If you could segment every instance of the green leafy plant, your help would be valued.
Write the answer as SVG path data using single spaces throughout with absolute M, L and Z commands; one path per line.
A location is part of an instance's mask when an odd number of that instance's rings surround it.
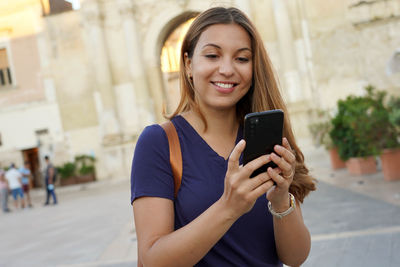
M 338 111 L 335 117 L 331 120 L 333 127 L 330 134 L 334 145 L 338 147 L 338 151 L 340 156 L 344 161 L 352 157 L 366 157 L 380 154 L 380 146 L 377 142 L 379 135 L 383 135 L 378 130 L 381 123 L 379 120 L 383 117 L 385 117 L 385 111 L 382 105 L 385 94 L 380 92 L 376 93 L 374 87 L 370 86 L 366 86 L 366 96 L 349 96 L 344 100 L 338 100 Z
M 59 173 L 62 179 L 66 179 L 67 178 L 75 175 L 76 165 L 74 162 L 68 162 L 62 165 L 63 166 L 56 167 L 58 175 Z
M 385 102 L 386 92 L 378 91 L 376 92 L 372 91 L 368 93 L 372 97 L 374 106 L 373 105 L 373 110 L 370 116 L 371 121 L 376 127 L 374 131 L 374 137 L 379 149 L 382 150 L 388 148 L 394 148 L 399 146 L 398 137 L 398 133 L 395 126 L 394 121 L 396 120 L 393 116 L 393 123 L 391 120 L 391 109 L 395 110 L 394 107 L 390 108 Z
M 79 170 L 79 174 L 84 175 L 90 174 L 94 174 L 95 173 L 95 169 L 94 166 L 89 166 L 83 165 Z
M 316 116 L 317 114 L 316 122 L 313 123 L 308 126 L 309 129 L 313 139 L 313 141 L 317 146 L 321 146 L 322 145 L 327 150 L 331 149 L 334 146 L 331 138 L 329 134 L 333 127 L 331 121 L 331 117 L 328 112 L 329 111 L 322 110 L 318 110 Z
M 79 155 L 75 157 L 75 161 L 77 165 L 78 169 L 78 173 L 81 175 L 94 174 L 95 170 L 94 166 L 95 160 L 96 159 L 92 156 L 86 155 Z
M 398 136 L 399 135 L 400 129 L 400 97 L 392 97 L 389 102 L 388 104 L 389 116 L 389 120 L 395 128 L 397 132 Z
M 79 155 L 75 157 L 74 162 L 68 162 L 64 164 L 61 166 L 56 167 L 57 171 L 60 175 L 62 179 L 65 179 L 72 176 L 77 176 L 81 175 L 94 174 L 95 172 L 95 166 L 94 168 L 95 159 L 93 156 L 85 155 Z
M 398 140 L 399 132 L 398 128 L 400 119 L 400 100 L 392 98 L 387 106 L 385 100 L 387 93 L 383 91 L 377 91 L 372 85 L 365 87 L 366 94 L 363 96 L 349 96 L 344 100 L 338 100 L 338 111 L 336 115 L 332 120 L 333 129 L 329 132 L 333 142 L 338 148 L 340 157 L 345 160 L 351 157 L 365 157 L 379 154 L 384 149 L 397 147 L 400 145 Z

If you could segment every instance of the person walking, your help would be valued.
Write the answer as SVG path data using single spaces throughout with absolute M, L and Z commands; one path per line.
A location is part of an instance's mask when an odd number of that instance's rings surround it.
M 171 168 L 169 144 L 166 133 L 159 124 L 146 127 L 141 134 L 135 147 L 131 175 L 131 200 L 138 243 L 138 266 L 262 266 L 299 266 L 305 261 L 309 253 L 311 244 L 310 233 L 304 223 L 300 205 L 309 192 L 315 189 L 315 183 L 304 163 L 304 157 L 294 138 L 285 104 L 280 94 L 271 63 L 259 34 L 252 23 L 243 12 L 235 8 L 214 7 L 201 13 L 192 23 L 182 42 L 180 63 L 181 99 L 177 109 L 169 118 L 177 132 L 182 153 L 182 181 L 175 197 L 174 192 L 174 176 Z M 241 155 L 247 145 L 243 139 L 243 123 L 245 114 L 258 112 L 280 108 L 285 114 L 282 145 L 275 145 L 273 153 L 259 157 L 243 166 Z M 250 179 L 255 170 L 271 161 L 278 165 Z
M 22 177 L 21 181 L 22 183 L 22 187 L 24 192 L 24 196 L 26 196 L 28 207 L 33 207 L 31 202 L 30 191 L 30 185 L 32 178 L 32 174 L 30 169 L 30 165 L 28 161 L 24 161 L 24 166 L 19 169 L 20 174 L 21 172 Z
M 2 207 L 2 211 L 5 213 L 10 212 L 10 210 L 8 207 L 8 200 L 9 188 L 7 179 L 5 177 L 5 173 L 0 167 L 0 199 Z
M 49 205 L 50 195 L 52 196 L 53 200 L 53 204 L 55 205 L 58 203 L 57 200 L 55 192 L 55 188 L 54 184 L 56 176 L 56 172 L 54 167 L 50 160 L 50 158 L 46 155 L 44 158 L 46 163 L 45 176 L 46 196 L 46 201 L 44 205 Z
M 22 186 L 22 180 L 21 182 L 22 177 L 21 173 L 15 168 L 15 164 L 13 162 L 5 174 L 5 178 L 7 179 L 14 201 L 14 205 L 17 210 L 18 208 L 18 202 L 20 202 L 20 205 L 21 209 L 25 208 L 25 204 L 23 191 Z M 17 200 L 20 199 L 20 201 Z

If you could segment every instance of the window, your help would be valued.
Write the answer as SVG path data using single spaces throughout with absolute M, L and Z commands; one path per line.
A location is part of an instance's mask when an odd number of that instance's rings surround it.
M 10 66 L 9 63 L 8 59 L 7 52 L 6 48 L 0 48 L 0 87 L 9 86 L 11 86 L 13 83 Z
M 36 130 L 35 132 L 37 139 L 37 146 L 40 147 L 44 144 L 48 144 L 49 142 L 48 137 L 49 139 L 49 133 L 48 129 L 38 129 L 40 130 Z
M 42 10 L 43 16 L 46 16 L 53 15 L 74 10 L 80 9 L 80 1 L 78 0 L 40 0 L 42 6 Z

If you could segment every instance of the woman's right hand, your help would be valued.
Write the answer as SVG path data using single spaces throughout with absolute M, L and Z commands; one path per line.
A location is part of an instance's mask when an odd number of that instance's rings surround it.
M 239 159 L 246 145 L 244 140 L 241 140 L 234 148 L 229 158 L 227 171 L 225 179 L 225 183 L 224 192 L 220 200 L 227 209 L 231 211 L 231 216 L 236 219 L 245 213 L 250 211 L 259 197 L 267 192 L 273 185 L 273 181 L 266 171 L 250 179 L 250 175 L 257 169 L 263 165 L 271 161 L 270 155 L 262 156 L 246 164 L 245 166 L 239 165 Z
M 134 215 L 139 251 L 139 258 L 145 265 L 152 266 L 193 266 L 202 259 L 230 228 L 235 221 L 242 215 L 251 210 L 257 198 L 266 192 L 273 184 L 267 173 L 263 173 L 253 178 L 249 178 L 253 171 L 269 161 L 268 156 L 263 156 L 250 162 L 244 166 L 239 166 L 239 158 L 245 147 L 245 143 L 243 140 L 236 145 L 229 158 L 228 168 L 225 179 L 225 187 L 224 192 L 220 199 L 195 219 L 179 229 L 174 230 L 174 204 L 172 200 L 158 197 L 145 197 L 137 198 L 133 203 Z

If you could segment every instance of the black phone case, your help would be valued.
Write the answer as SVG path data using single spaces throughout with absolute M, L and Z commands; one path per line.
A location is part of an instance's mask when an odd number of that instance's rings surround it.
M 272 110 L 260 112 L 250 113 L 245 116 L 244 127 L 244 138 L 246 142 L 246 146 L 243 155 L 243 163 L 244 165 L 260 156 L 269 154 L 274 151 L 273 149 L 276 144 L 282 145 L 282 139 L 284 112 L 278 109 L 276 110 Z M 250 177 L 253 177 L 263 172 L 267 172 L 268 167 L 274 168 L 278 166 L 273 162 L 269 162 L 256 170 Z

